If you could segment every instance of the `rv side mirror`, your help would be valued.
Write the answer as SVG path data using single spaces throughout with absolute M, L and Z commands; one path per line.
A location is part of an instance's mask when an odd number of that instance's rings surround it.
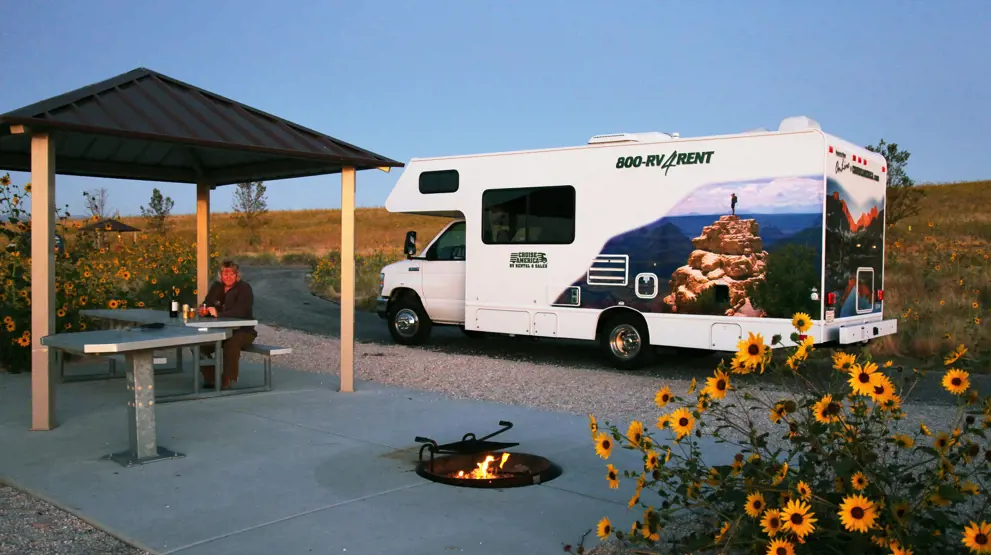
M 404 254 L 409 258 L 413 256 L 416 252 L 416 231 L 408 231 L 406 234 L 404 248 Z

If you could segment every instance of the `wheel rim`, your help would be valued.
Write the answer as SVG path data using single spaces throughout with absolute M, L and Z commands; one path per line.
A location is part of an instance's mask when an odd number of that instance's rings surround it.
M 404 308 L 398 311 L 395 317 L 395 321 L 394 326 L 398 334 L 407 338 L 411 338 L 416 334 L 419 327 L 419 320 L 417 314 L 411 309 Z
M 627 360 L 636 356 L 639 352 L 641 348 L 641 338 L 637 329 L 633 326 L 629 324 L 623 324 L 614 328 L 611 333 L 609 339 L 609 344 L 612 354 L 620 359 Z

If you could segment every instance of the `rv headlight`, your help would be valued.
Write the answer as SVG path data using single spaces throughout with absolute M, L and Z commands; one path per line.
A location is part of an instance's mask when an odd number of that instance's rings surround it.
M 380 294 L 383 292 L 384 288 L 384 282 L 385 274 L 386 273 L 382 272 L 380 273 L 379 284 Z

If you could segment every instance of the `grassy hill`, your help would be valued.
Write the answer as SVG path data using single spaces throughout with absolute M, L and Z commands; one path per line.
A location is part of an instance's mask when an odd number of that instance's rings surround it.
M 877 355 L 925 358 L 940 355 L 962 342 L 968 345 L 973 353 L 991 354 L 991 195 L 991 181 L 921 186 L 925 193 L 920 213 L 888 227 L 885 278 L 886 317 L 899 319 L 899 334 L 873 344 Z M 230 213 L 212 214 L 212 232 L 220 241 L 213 247 L 223 255 L 244 259 L 254 257 L 266 262 L 284 261 L 307 262 L 320 269 L 325 281 L 322 287 L 333 295 L 337 251 L 340 243 L 340 210 L 302 210 L 270 213 L 260 243 L 249 244 L 247 231 L 239 228 Z M 380 265 L 401 256 L 402 243 L 406 230 L 417 230 L 421 249 L 449 220 L 445 218 L 388 213 L 384 208 L 359 208 L 356 213 L 356 249 L 361 258 L 358 262 L 358 297 L 374 295 Z M 178 215 L 171 218 L 176 234 L 191 243 L 195 240 L 195 215 Z M 143 229 L 148 225 L 142 217 L 122 218 L 127 223 Z M 324 262 L 317 267 L 317 257 Z

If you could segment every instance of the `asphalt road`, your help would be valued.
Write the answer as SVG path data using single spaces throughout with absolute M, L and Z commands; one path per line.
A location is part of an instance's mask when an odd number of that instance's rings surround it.
M 282 266 L 243 266 L 242 270 L 244 277 L 253 287 L 255 301 L 254 308 L 255 316 L 265 324 L 336 338 L 340 338 L 340 306 L 310 293 L 305 281 L 306 267 Z M 589 342 L 502 336 L 468 337 L 456 327 L 435 326 L 426 344 L 416 348 L 528 362 L 557 364 L 578 368 L 608 368 L 596 344 Z M 708 353 L 677 352 L 672 350 L 655 363 L 659 372 L 672 377 L 672 367 L 687 370 L 693 375 L 701 368 L 710 371 L 718 362 L 719 358 Z M 355 333 L 357 342 L 393 344 L 384 320 L 371 312 L 355 311 Z
M 340 305 L 311 294 L 305 282 L 307 267 L 281 266 L 243 266 L 242 271 L 246 280 L 250 282 L 255 294 L 255 315 L 263 324 L 340 338 Z M 415 348 L 426 350 L 543 364 L 553 364 L 580 369 L 596 369 L 614 371 L 604 359 L 597 344 L 591 342 L 504 336 L 467 337 L 457 327 L 434 327 L 426 344 Z M 665 378 L 704 378 L 711 375 L 721 358 L 731 359 L 730 354 L 679 349 L 659 348 L 653 364 L 635 374 Z M 363 343 L 393 344 L 384 320 L 372 312 L 355 311 L 356 340 Z M 941 389 L 940 380 L 943 372 L 935 371 L 923 378 L 911 394 L 912 400 L 952 404 L 956 400 Z M 972 384 L 982 392 L 991 386 L 991 375 L 974 373 L 971 377 Z M 737 383 L 752 381 L 759 387 L 759 376 L 737 377 Z M 904 369 L 911 374 L 911 365 Z

